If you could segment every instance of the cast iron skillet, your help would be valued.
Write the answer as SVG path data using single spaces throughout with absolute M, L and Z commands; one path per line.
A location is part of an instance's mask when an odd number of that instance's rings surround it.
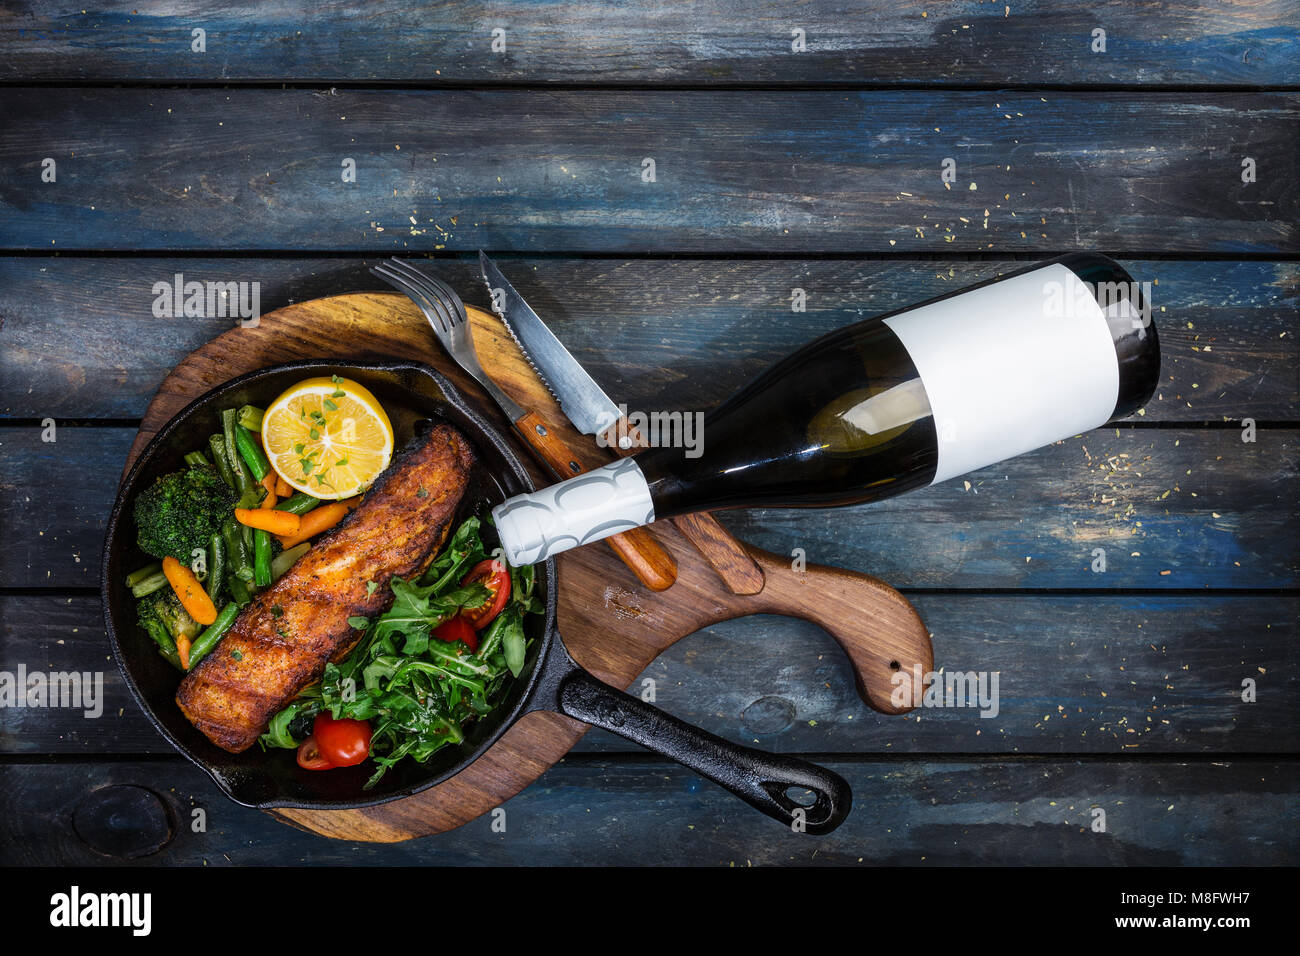
M 218 410 L 245 404 L 263 405 L 301 378 L 339 374 L 360 382 L 375 394 L 392 419 L 398 449 L 431 420 L 453 424 L 472 442 L 479 460 L 459 519 L 473 512 L 483 515 L 508 496 L 535 489 L 527 472 L 498 429 L 473 408 L 449 381 L 427 365 L 409 362 L 339 363 L 322 360 L 281 365 L 249 373 L 215 388 L 186 407 L 148 444 L 122 483 L 108 523 L 101 584 L 109 640 L 128 687 L 155 727 L 182 753 L 207 773 L 230 798 L 248 807 L 359 808 L 408 796 L 448 779 L 473 762 L 514 722 L 533 710 L 552 710 L 613 732 L 671 758 L 723 786 L 753 806 L 788 825 L 802 813 L 805 832 L 821 834 L 834 830 L 850 812 L 851 791 L 841 776 L 804 761 L 739 746 L 687 724 L 594 678 L 571 659 L 556 628 L 557 588 L 553 560 L 538 566 L 538 593 L 545 595 L 545 615 L 530 615 L 526 623 L 531 642 L 524 668 L 497 709 L 471 726 L 462 745 L 442 749 L 423 765 L 407 760 L 389 770 L 373 790 L 361 789 L 372 770 L 366 764 L 323 772 L 303 771 L 288 750 L 262 751 L 257 745 L 235 756 L 215 746 L 186 720 L 173 700 L 180 677 L 135 622 L 135 602 L 125 584 L 126 574 L 153 559 L 138 549 L 131 510 L 137 493 L 163 474 L 182 468 L 185 452 L 204 445 L 207 436 L 219 430 Z M 813 801 L 792 799 L 790 792 L 812 791 Z

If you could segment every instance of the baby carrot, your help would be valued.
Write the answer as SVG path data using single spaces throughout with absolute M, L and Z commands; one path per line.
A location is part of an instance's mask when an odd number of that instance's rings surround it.
M 188 671 L 190 667 L 189 653 L 191 648 L 192 641 L 188 636 L 182 635 L 178 635 L 176 639 L 177 652 L 183 668 Z
M 339 501 L 321 505 L 309 511 L 301 517 L 299 527 L 295 533 L 277 536 L 284 550 L 290 548 L 334 526 L 352 509 L 348 501 Z
M 182 564 L 172 556 L 163 557 L 162 566 L 164 574 L 184 608 L 196 622 L 206 627 L 216 620 L 217 612 L 214 604 L 191 569 Z
M 268 471 L 261 483 L 266 490 L 266 495 L 259 506 L 262 509 L 270 509 L 275 507 L 277 500 L 277 495 L 276 488 L 278 476 L 274 471 Z
M 275 493 L 277 497 L 282 499 L 291 497 L 293 493 L 293 488 L 283 478 L 276 474 Z
M 277 535 L 292 536 L 299 533 L 301 521 L 298 515 L 288 512 L 265 508 L 252 509 L 234 508 L 235 519 L 242 524 L 255 529 L 264 530 Z

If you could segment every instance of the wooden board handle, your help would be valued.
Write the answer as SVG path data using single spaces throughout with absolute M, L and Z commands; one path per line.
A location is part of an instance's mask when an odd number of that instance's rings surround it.
M 896 702 L 893 695 L 900 681 L 917 673 L 924 675 L 933 670 L 933 651 L 929 633 L 918 613 L 904 596 L 878 579 L 859 572 L 812 564 L 797 571 L 786 558 L 747 545 L 747 549 L 760 564 L 766 579 L 766 588 L 755 598 L 757 610 L 806 619 L 818 624 L 833 637 L 849 657 L 860 696 L 875 709 L 892 715 L 909 711 L 913 706 Z
M 611 548 L 644 585 L 654 591 L 662 591 L 672 586 L 676 579 L 677 563 L 646 528 L 637 528 L 605 539 Z M 536 412 L 529 412 L 514 423 L 517 431 L 523 439 L 560 479 L 564 479 L 583 473 L 586 469 L 567 446 Z
M 758 594 L 764 588 L 764 576 L 762 571 L 740 542 L 733 536 L 708 512 L 700 512 L 672 519 L 674 525 L 700 552 L 714 571 L 732 593 L 742 595 Z M 622 456 L 632 455 L 638 450 L 649 446 L 647 441 L 631 424 L 625 416 L 621 418 L 604 433 L 604 442 Z

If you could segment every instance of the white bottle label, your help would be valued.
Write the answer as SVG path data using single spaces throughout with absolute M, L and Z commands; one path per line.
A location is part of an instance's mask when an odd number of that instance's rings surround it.
M 1105 424 L 1115 409 L 1119 386 L 1118 360 L 1105 316 L 1088 286 L 1067 266 L 1055 264 L 883 320 L 909 352 L 928 395 L 937 434 L 938 462 L 933 484 L 1001 461 Z

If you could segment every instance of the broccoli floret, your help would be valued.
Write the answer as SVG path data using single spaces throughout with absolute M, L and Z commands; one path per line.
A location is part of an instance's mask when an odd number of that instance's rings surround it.
M 134 507 L 134 515 L 138 530 L 138 545 L 147 553 L 159 558 L 170 556 L 189 567 L 196 549 L 205 548 L 235 504 L 236 496 L 214 468 L 195 466 L 159 478 L 153 485 L 138 495 Z
M 202 628 L 185 610 L 172 588 L 163 588 L 137 601 L 137 621 L 157 645 L 159 653 L 175 667 L 183 669 L 177 650 L 177 637 L 183 634 L 192 640 Z
M 164 652 L 177 650 L 173 636 L 159 614 L 154 596 L 150 595 L 140 600 L 137 604 L 137 613 L 138 623 Z
M 184 635 L 193 639 L 202 628 L 184 608 L 172 588 L 163 588 L 139 600 L 137 606 L 138 622 L 163 650 L 175 650 L 177 636 Z

